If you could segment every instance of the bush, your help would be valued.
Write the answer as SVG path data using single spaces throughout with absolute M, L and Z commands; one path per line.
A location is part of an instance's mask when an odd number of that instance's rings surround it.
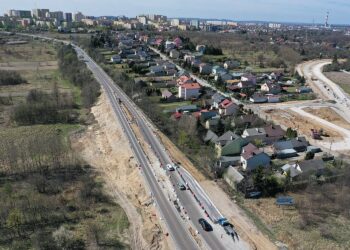
M 15 71 L 6 71 L 0 70 L 0 86 L 9 85 L 15 85 L 23 83 L 26 83 L 27 81 L 21 77 L 19 73 Z

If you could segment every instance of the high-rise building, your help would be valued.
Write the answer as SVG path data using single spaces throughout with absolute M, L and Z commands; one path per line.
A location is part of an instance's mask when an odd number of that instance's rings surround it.
M 174 26 L 179 26 L 180 24 L 180 20 L 178 19 L 172 19 L 171 21 L 171 25 Z
M 65 13 L 64 16 L 64 20 L 69 23 L 72 22 L 72 13 Z
M 50 18 L 55 19 L 57 19 L 55 20 L 59 23 L 63 21 L 64 20 L 64 16 L 62 11 L 54 11 L 56 12 L 50 12 L 50 14 L 49 12 Z
M 76 22 L 82 22 L 80 21 L 86 17 L 80 12 L 75 12 L 77 13 L 74 13 L 73 17 L 73 21 Z
M 9 10 L 8 13 L 9 16 L 12 17 L 27 18 L 31 18 L 31 11 L 23 10 Z
M 199 20 L 195 19 L 196 20 L 191 20 L 190 25 L 190 26 L 194 27 L 198 29 L 199 27 Z
M 32 12 L 32 17 L 34 18 L 41 19 L 45 19 L 49 13 L 49 9 L 33 9 Z
M 148 18 L 147 17 L 142 15 L 143 16 L 138 16 L 137 18 L 140 23 L 144 25 L 146 25 L 148 22 Z

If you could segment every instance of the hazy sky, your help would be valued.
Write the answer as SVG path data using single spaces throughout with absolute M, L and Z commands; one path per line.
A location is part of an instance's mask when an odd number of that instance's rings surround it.
M 326 12 L 330 12 L 329 22 L 335 24 L 350 24 L 350 0 L 171 0 L 72 0 L 0 0 L 0 12 L 4 13 L 9 9 L 21 9 L 48 8 L 54 10 L 61 10 L 69 12 L 81 11 L 85 14 L 98 16 L 103 15 L 118 15 L 135 16 L 142 13 L 147 13 L 163 14 L 169 17 L 182 17 L 223 18 L 237 20 L 251 20 L 274 21 L 287 22 L 291 21 L 296 22 L 319 22 L 324 23 Z

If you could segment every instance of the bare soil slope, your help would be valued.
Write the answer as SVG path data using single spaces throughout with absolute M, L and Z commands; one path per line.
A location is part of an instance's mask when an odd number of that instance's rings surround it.
M 131 229 L 133 233 L 131 243 L 134 249 L 169 249 L 164 237 L 161 227 L 156 216 L 155 208 L 151 204 L 149 195 L 145 190 L 143 181 L 138 169 L 127 140 L 123 135 L 122 129 L 109 105 L 109 103 L 103 93 L 100 100 L 92 110 L 96 123 L 88 127 L 88 129 L 75 136 L 72 140 L 75 151 L 79 153 L 84 160 L 94 167 L 101 173 L 109 193 L 115 198 L 117 203 L 121 205 L 127 214 L 131 225 Z

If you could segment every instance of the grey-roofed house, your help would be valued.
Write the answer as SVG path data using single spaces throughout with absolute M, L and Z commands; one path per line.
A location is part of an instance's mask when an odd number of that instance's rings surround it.
M 282 149 L 284 150 L 280 150 L 276 152 L 276 157 L 279 159 L 284 159 L 294 157 L 298 155 L 297 151 L 293 149 Z
M 197 105 L 184 105 L 186 106 L 181 106 L 176 108 L 176 112 L 194 112 L 199 111 L 199 107 L 198 109 Z
M 266 135 L 265 142 L 270 143 L 271 143 L 275 141 L 281 140 L 285 135 L 285 131 L 280 127 L 282 126 L 276 125 L 270 125 L 263 128 L 265 129 Z
M 218 138 L 218 137 L 213 131 L 209 130 L 208 130 L 204 138 L 203 137 L 204 142 L 209 143 L 207 142 L 215 143 L 215 142 Z
M 235 134 L 235 133 L 231 131 L 228 131 L 221 136 L 215 141 L 216 144 L 221 146 L 221 147 L 226 145 L 227 143 L 228 142 L 233 140 L 239 138 L 239 136 Z
M 307 141 L 305 137 L 299 137 L 291 139 L 291 142 L 293 146 L 293 150 L 294 149 L 298 152 L 302 152 L 306 151 L 308 146 L 309 146 L 309 142 Z
M 244 138 L 248 141 L 251 142 L 255 140 L 262 140 L 264 142 L 266 137 L 266 133 L 264 129 L 265 128 L 249 128 L 251 129 L 246 129 L 243 131 L 242 138 Z
M 215 93 L 211 98 L 213 101 L 213 107 L 215 108 L 219 108 L 219 104 L 224 100 L 227 98 L 225 97 L 219 93 Z

